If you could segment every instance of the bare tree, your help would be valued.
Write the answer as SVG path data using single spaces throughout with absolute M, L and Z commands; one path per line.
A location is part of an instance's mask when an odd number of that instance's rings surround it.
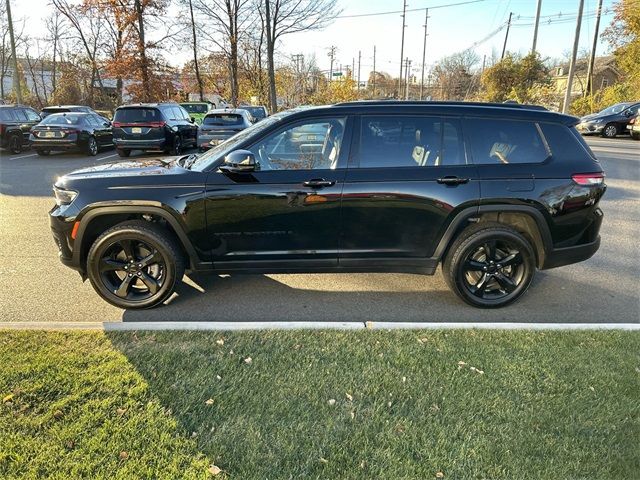
M 258 0 L 257 10 L 266 31 L 266 42 L 269 88 L 269 98 L 270 108 L 273 112 L 277 111 L 277 101 L 274 58 L 275 46 L 279 39 L 285 35 L 306 31 L 322 29 L 331 23 L 340 12 L 336 7 L 337 0 Z
M 194 66 L 197 84 L 198 84 L 199 97 L 200 101 L 204 101 L 203 81 L 200 72 L 198 61 L 197 40 L 196 31 L 196 27 L 193 8 L 192 0 L 188 0 L 189 7 L 190 19 L 192 38 L 192 42 L 194 61 Z
M 66 26 L 63 15 L 57 9 L 45 19 L 45 25 L 47 32 L 46 40 L 52 44 L 51 82 L 51 91 L 52 93 L 56 90 L 57 75 L 58 59 L 60 55 L 60 44 L 66 34 Z
M 477 54 L 471 50 L 465 50 L 440 59 L 437 63 L 433 70 L 433 76 L 438 89 L 437 96 L 443 100 L 463 100 L 472 93 L 470 90 L 474 86 L 472 68 L 479 63 L 479 58 Z

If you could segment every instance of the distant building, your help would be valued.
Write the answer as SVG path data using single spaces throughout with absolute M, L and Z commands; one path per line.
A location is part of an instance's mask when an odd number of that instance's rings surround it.
M 621 73 L 617 67 L 614 56 L 596 57 L 594 64 L 592 90 L 595 92 L 614 84 L 620 82 Z M 587 83 L 588 60 L 585 59 L 577 61 L 573 79 L 571 96 L 582 96 L 586 93 Z M 569 68 L 569 63 L 554 67 L 552 71 L 552 80 L 557 93 L 562 94 L 566 91 Z

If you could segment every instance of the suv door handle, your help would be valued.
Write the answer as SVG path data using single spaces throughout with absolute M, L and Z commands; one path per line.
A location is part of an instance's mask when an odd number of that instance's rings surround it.
M 310 187 L 326 187 L 333 186 L 336 182 L 334 181 L 326 180 L 322 178 L 318 179 L 313 179 L 306 181 L 303 182 L 303 186 Z
M 437 179 L 437 183 L 442 184 L 454 186 L 460 184 L 464 184 L 469 182 L 469 178 L 462 178 L 455 176 L 446 176 Z

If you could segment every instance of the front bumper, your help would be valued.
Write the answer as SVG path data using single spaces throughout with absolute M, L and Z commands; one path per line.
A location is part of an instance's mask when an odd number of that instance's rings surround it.
M 75 216 L 76 210 L 73 204 L 65 207 L 54 206 L 49 213 L 50 226 L 53 238 L 58 250 L 58 255 L 61 262 L 65 265 L 84 274 L 84 270 L 79 264 L 75 262 L 73 257 L 74 245 L 74 241 L 71 237 L 71 235 L 75 221 Z
M 577 125 L 576 128 L 580 134 L 598 134 L 602 132 L 606 124 L 596 124 L 585 122 Z

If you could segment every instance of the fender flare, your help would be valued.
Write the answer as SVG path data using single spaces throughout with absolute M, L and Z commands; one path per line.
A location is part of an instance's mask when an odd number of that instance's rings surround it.
M 548 224 L 542 212 L 534 207 L 525 205 L 484 205 L 477 207 L 470 207 L 463 210 L 456 215 L 447 228 L 439 242 L 433 256 L 440 262 L 447 249 L 454 239 L 454 236 L 464 222 L 472 221 L 476 217 L 484 213 L 500 213 L 504 212 L 515 213 L 521 213 L 530 216 L 534 221 L 538 229 L 542 242 L 541 248 L 535 245 L 532 245 L 539 255 L 538 264 L 542 266 L 547 255 L 554 250 L 553 243 Z
M 182 225 L 178 219 L 169 211 L 165 208 L 158 206 L 146 205 L 101 206 L 92 208 L 84 214 L 78 216 L 76 220 L 80 221 L 75 241 L 82 245 L 83 237 L 87 228 L 95 218 L 106 215 L 117 214 L 149 214 L 160 217 L 168 222 L 174 231 L 189 257 L 190 262 L 192 266 L 196 265 L 201 262 L 196 250 L 191 241 L 186 234 Z M 81 265 L 81 248 L 74 248 L 73 253 L 73 263 L 77 265 Z

